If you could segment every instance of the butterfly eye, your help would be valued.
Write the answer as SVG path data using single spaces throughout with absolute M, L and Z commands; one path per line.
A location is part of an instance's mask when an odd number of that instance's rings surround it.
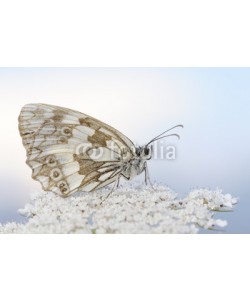
M 140 156 L 140 149 L 138 148 L 136 148 L 135 152 L 137 156 Z
M 147 155 L 149 155 L 150 150 L 148 149 L 150 148 L 145 148 L 144 150 L 144 154 Z

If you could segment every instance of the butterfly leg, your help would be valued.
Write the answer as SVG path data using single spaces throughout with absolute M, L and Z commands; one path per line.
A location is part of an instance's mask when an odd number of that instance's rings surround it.
M 120 175 L 117 180 L 117 183 L 116 188 L 119 188 L 120 179 Z
M 145 169 L 145 182 L 146 186 L 148 181 L 149 182 L 151 186 L 151 188 L 154 190 L 152 191 L 157 191 L 153 186 L 153 185 L 150 179 L 149 174 L 148 167 L 146 163 L 145 167 L 144 171 Z M 160 196 L 160 200 L 164 201 L 165 200 L 161 197 Z
M 114 190 L 118 188 L 120 179 L 120 174 L 115 181 L 113 185 L 111 190 L 107 195 L 102 201 L 100 204 L 102 204 L 104 200 L 108 199 L 111 194 L 112 194 Z
M 150 185 L 153 190 L 155 191 L 155 188 L 154 188 L 152 183 L 150 179 L 148 168 L 147 164 L 146 164 L 144 169 L 145 175 L 145 184 L 148 185 L 148 181 Z

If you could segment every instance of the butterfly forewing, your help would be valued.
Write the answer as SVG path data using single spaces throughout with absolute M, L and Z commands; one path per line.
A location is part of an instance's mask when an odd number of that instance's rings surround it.
M 32 177 L 40 182 L 44 190 L 50 190 L 57 193 L 62 196 L 68 196 L 76 191 L 92 191 L 110 184 L 118 178 L 121 172 L 122 166 L 121 161 L 125 151 L 129 158 L 133 156 L 133 143 L 125 136 L 117 130 L 106 124 L 85 114 L 65 108 L 42 104 L 27 104 L 22 109 L 19 118 L 19 129 L 27 155 L 27 164 L 32 168 Z

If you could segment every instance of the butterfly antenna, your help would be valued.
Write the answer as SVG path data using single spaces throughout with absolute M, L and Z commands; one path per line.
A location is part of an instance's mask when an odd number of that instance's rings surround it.
M 177 134 L 173 134 L 162 136 L 163 135 L 168 132 L 174 129 L 179 127 L 183 128 L 184 126 L 180 124 L 181 125 L 177 125 L 165 131 L 157 136 L 148 143 L 147 143 L 146 147 L 147 146 L 153 142 L 160 139 L 171 136 L 177 136 L 179 140 L 180 138 L 181 137 Z
M 179 140 L 180 138 L 181 137 L 177 134 L 169 134 L 171 135 L 167 135 L 154 139 L 154 141 L 156 141 L 160 139 L 167 138 L 165 137 L 176 136 Z

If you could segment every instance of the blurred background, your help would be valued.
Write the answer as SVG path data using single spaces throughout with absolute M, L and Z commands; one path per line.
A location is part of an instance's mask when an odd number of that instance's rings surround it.
M 21 107 L 27 103 L 38 102 L 68 107 L 90 115 L 103 121 L 118 129 L 138 144 L 144 144 L 163 131 L 177 124 L 183 124 L 185 129 L 177 131 L 181 136 L 179 142 L 172 138 L 169 143 L 177 148 L 177 160 L 150 160 L 149 167 L 151 180 L 168 185 L 182 197 L 195 188 L 220 188 L 225 192 L 239 198 L 239 203 L 231 213 L 217 214 L 217 217 L 228 220 L 229 224 L 226 228 L 226 233 L 250 233 L 250 186 L 249 182 L 250 174 L 250 68 L 0 68 L 0 90 L 1 160 L 0 183 L 1 194 L 0 201 L 0 223 L 24 220 L 17 213 L 17 208 L 22 208 L 29 199 L 30 192 L 41 189 L 40 184 L 31 179 L 31 169 L 25 164 L 26 156 L 18 130 L 18 117 Z

